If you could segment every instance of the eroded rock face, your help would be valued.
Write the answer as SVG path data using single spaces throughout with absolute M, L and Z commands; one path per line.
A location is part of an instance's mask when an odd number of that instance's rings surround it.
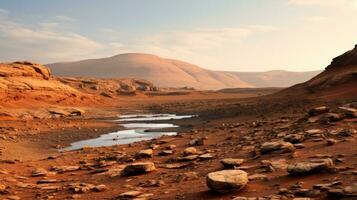
M 144 162 L 142 163 L 134 163 L 126 166 L 121 173 L 122 176 L 127 176 L 138 175 L 148 173 L 152 171 L 156 170 L 155 165 L 154 163 L 150 162 Z
M 39 64 L 33 63 L 26 61 L 20 61 L 16 62 L 7 64 L 0 64 L 0 77 L 13 77 L 17 76 L 28 77 L 43 78 L 41 79 L 49 80 L 52 76 L 50 70 L 46 67 Z
M 331 170 L 334 166 L 334 164 L 332 160 L 330 159 L 323 159 L 319 160 L 316 160 L 308 162 L 301 162 L 289 165 L 288 164 L 287 170 L 290 175 L 297 175 L 295 176 L 302 175 L 307 175 L 315 173 L 319 173 L 325 171 Z
M 208 187 L 214 191 L 221 193 L 226 193 L 239 190 L 245 187 L 248 182 L 248 174 L 245 172 L 241 170 L 222 170 L 224 171 L 220 171 L 209 173 L 207 176 L 206 182 Z

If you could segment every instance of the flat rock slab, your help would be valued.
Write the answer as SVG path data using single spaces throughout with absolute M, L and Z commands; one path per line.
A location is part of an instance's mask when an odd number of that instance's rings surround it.
M 222 170 L 224 171 L 220 171 L 209 173 L 207 176 L 206 182 L 208 187 L 214 191 L 221 193 L 226 193 L 234 191 L 237 191 L 245 187 L 248 182 L 248 175 L 245 171 L 239 170 Z

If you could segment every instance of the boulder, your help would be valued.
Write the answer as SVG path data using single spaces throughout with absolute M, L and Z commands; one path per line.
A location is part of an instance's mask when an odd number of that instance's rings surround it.
M 279 141 L 275 141 L 277 142 L 266 142 L 262 144 L 260 151 L 263 154 L 275 151 L 289 152 L 293 152 L 295 149 L 294 145 L 289 142 Z
M 240 190 L 246 186 L 248 182 L 248 175 L 245 171 L 239 170 L 222 170 L 224 171 L 219 171 L 210 173 L 207 175 L 206 182 L 208 187 L 214 191 L 221 193 L 226 193 Z
M 323 159 L 319 160 L 315 160 L 308 162 L 301 162 L 289 165 L 288 164 L 287 170 L 290 175 L 298 175 L 296 176 L 303 175 L 307 175 L 315 173 L 319 173 L 333 169 L 334 165 L 333 161 L 330 159 Z
M 122 176 L 130 176 L 144 174 L 151 172 L 155 170 L 156 170 L 155 165 L 154 163 L 150 162 L 144 162 L 142 163 L 134 163 L 126 166 L 121 173 Z

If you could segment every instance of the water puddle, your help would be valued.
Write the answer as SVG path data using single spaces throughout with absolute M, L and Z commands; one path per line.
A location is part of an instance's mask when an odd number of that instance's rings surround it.
M 184 119 L 195 117 L 194 115 L 181 115 L 183 116 L 172 114 L 141 114 L 139 115 L 122 115 L 118 117 L 120 118 L 115 121 L 128 130 L 123 130 L 115 132 L 102 135 L 100 137 L 92 139 L 84 140 L 73 143 L 68 147 L 61 150 L 74 150 L 79 149 L 83 147 L 94 147 L 109 146 L 123 144 L 127 144 L 135 142 L 157 138 L 166 135 L 176 135 L 178 132 L 169 132 L 161 130 L 156 132 L 155 129 L 176 128 L 180 126 L 170 123 L 155 123 L 155 121 L 164 121 Z

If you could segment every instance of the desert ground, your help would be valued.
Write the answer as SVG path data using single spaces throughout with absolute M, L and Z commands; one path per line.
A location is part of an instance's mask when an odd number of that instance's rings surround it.
M 54 77 L 46 67 L 28 62 L 0 64 L 0 119 L 0 199 L 192 199 L 220 199 L 224 200 L 267 199 L 356 199 L 357 191 L 357 125 L 356 48 L 334 60 L 324 72 L 307 82 L 286 89 L 278 88 L 218 91 L 199 91 L 188 88 L 174 89 L 157 88 L 149 82 L 132 79 L 99 79 Z M 77 150 L 59 151 L 70 143 L 125 129 L 116 120 L 119 115 L 140 113 L 196 115 L 192 118 L 168 121 L 181 127 L 171 129 L 177 131 L 177 135 L 167 136 L 126 144 L 103 147 L 84 147 Z

